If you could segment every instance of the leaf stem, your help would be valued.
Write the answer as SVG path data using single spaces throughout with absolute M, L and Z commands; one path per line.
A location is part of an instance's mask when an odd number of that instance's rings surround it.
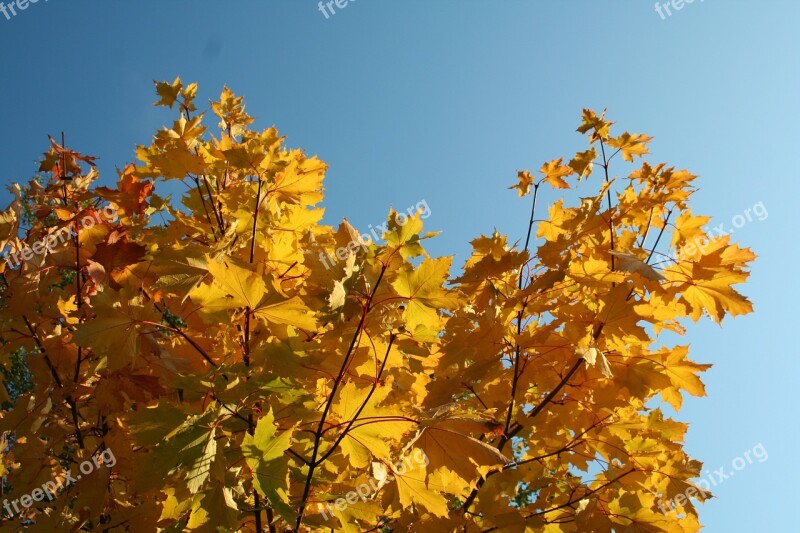
M 611 191 L 609 186 L 606 191 L 607 195 L 609 214 L 610 250 L 615 251 L 615 238 L 613 220 L 612 208 Z M 603 165 L 606 184 L 610 183 L 609 172 L 609 160 L 607 160 L 603 141 L 601 137 L 600 141 L 601 151 L 603 159 Z M 615 271 L 615 257 L 612 253 L 611 258 L 611 272 Z M 611 286 L 615 285 L 613 282 Z

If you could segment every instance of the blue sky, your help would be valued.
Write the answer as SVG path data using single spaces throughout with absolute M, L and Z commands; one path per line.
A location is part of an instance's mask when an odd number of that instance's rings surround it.
M 712 471 L 725 466 L 761 442 L 770 455 L 766 462 L 749 465 L 714 489 L 717 496 L 700 511 L 708 532 L 793 530 L 784 517 L 798 492 L 796 389 L 799 353 L 795 345 L 797 287 L 790 266 L 798 262 L 797 240 L 798 154 L 800 3 L 793 1 L 698 0 L 662 19 L 651 1 L 406 0 L 402 1 L 356 0 L 326 19 L 311 0 L 173 1 L 140 0 L 133 2 L 42 0 L 7 20 L 0 13 L 0 125 L 0 182 L 30 178 L 38 155 L 47 149 L 47 135 L 66 131 L 70 147 L 97 156 L 106 183 L 170 116 L 153 106 L 152 79 L 199 81 L 202 101 L 216 97 L 225 83 L 246 98 L 259 127 L 276 124 L 292 146 L 301 147 L 329 162 L 325 220 L 333 225 L 345 215 L 359 229 L 382 222 L 390 205 L 402 210 L 424 199 L 431 209 L 429 228 L 445 232 L 428 246 L 432 255 L 456 254 L 458 265 L 465 259 L 469 239 L 496 229 L 523 239 L 529 205 L 507 190 L 519 168 L 538 168 L 543 161 L 574 153 L 583 140 L 574 132 L 583 107 L 605 108 L 621 128 L 653 135 L 653 159 L 684 167 L 702 176 L 694 210 L 730 227 L 732 218 L 762 201 L 770 216 L 736 230 L 735 239 L 761 255 L 746 291 L 755 302 L 756 314 L 717 327 L 706 323 L 689 329 L 695 359 L 716 365 L 706 376 L 709 398 L 688 401 L 680 418 L 692 422 L 687 448 Z

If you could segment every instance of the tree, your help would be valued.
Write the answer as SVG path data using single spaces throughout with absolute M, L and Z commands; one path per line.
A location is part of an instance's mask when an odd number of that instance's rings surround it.
M 14 407 L 2 413 L 2 470 L 19 513 L 6 511 L 7 526 L 34 524 L 44 530 L 223 531 L 699 531 L 696 503 L 710 496 L 692 484 L 702 467 L 682 450 L 687 426 L 664 415 L 664 402 L 680 410 L 683 394 L 705 395 L 699 374 L 709 367 L 688 360 L 688 347 L 656 344 L 663 330 L 683 335 L 685 320 L 749 313 L 752 305 L 731 286 L 745 281 L 753 254 L 721 236 L 706 236 L 708 218 L 694 215 L 688 205 L 695 176 L 684 170 L 643 162 L 650 136 L 611 133 L 612 122 L 586 109 L 578 131 L 587 136 L 588 150 L 544 164 L 539 173 L 519 172 L 515 189 L 533 203 L 525 242 L 517 246 L 498 233 L 477 238 L 460 275 L 451 280 L 451 257 L 432 258 L 425 253 L 421 214 L 391 212 L 381 241 L 370 242 L 345 221 L 337 228 L 321 225 L 325 163 L 289 148 L 274 128 L 256 131 L 241 99 L 226 88 L 210 108 L 219 120 L 219 134 L 209 134 L 195 105 L 196 84 L 157 82 L 158 105 L 179 109 L 180 117 L 137 151 L 139 163 L 120 170 L 116 188 L 91 186 L 98 176 L 92 160 L 53 140 L 40 166 L 50 181 L 29 183 L 25 196 L 32 215 L 20 234 L 21 197 L 3 214 L 0 239 L 23 259 L 3 266 L 0 317 L 4 367 L 17 369 L 22 352 L 32 388 L 15 390 Z M 550 206 L 547 220 L 537 220 L 536 199 L 543 186 L 595 190 L 571 207 L 562 199 Z M 179 204 L 155 192 L 167 180 L 187 186 Z M 611 162 L 633 168 L 626 178 L 612 178 Z M 36 490 L 57 477 L 61 482 L 35 502 Z

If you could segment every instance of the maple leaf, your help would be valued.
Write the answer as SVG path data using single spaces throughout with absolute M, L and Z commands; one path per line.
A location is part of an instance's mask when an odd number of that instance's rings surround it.
M 706 234 L 702 228 L 708 225 L 711 220 L 711 217 L 696 216 L 692 215 L 691 209 L 687 209 L 675 220 L 675 231 L 672 238 L 671 246 L 679 245 L 679 243 L 696 243 L 700 240 L 705 240 Z
M 667 376 L 673 387 L 665 387 L 662 391 L 662 398 L 673 406 L 676 410 L 680 409 L 682 402 L 680 391 L 685 391 L 693 396 L 700 397 L 706 395 L 705 388 L 698 374 L 710 368 L 711 365 L 698 364 L 688 360 L 688 346 L 678 346 L 670 350 L 663 352 L 662 361 Z
M 631 162 L 634 160 L 634 157 L 641 157 L 648 153 L 647 143 L 649 143 L 653 138 L 642 134 L 632 134 L 626 132 L 616 138 L 612 138 L 608 140 L 608 144 L 613 148 L 617 148 L 622 154 L 624 160 Z
M 405 507 L 409 507 L 416 504 L 421 506 L 435 515 L 435 516 L 444 517 L 448 515 L 448 504 L 447 499 L 438 492 L 428 487 L 432 484 L 426 482 L 425 470 L 418 470 L 407 472 L 402 475 L 395 473 L 395 477 L 399 494 L 400 504 Z
M 441 320 L 439 309 L 444 308 L 449 309 L 458 305 L 459 301 L 457 294 L 441 287 L 447 278 L 452 258 L 442 258 L 434 259 L 426 258 L 416 269 L 406 266 L 391 284 L 399 296 L 407 300 L 406 307 L 403 314 L 407 329 L 412 333 L 427 336 L 438 334 L 438 325 Z
M 426 253 L 421 244 L 422 239 L 433 237 L 436 233 L 430 233 L 420 236 L 423 226 L 420 212 L 414 214 L 402 221 L 395 210 L 391 209 L 388 216 L 387 231 L 381 236 L 385 240 L 387 245 L 386 254 L 390 256 L 396 251 L 405 259 L 419 256 Z M 356 242 L 360 242 L 360 237 L 357 237 Z
M 228 87 L 224 87 L 221 93 L 218 101 L 211 103 L 212 110 L 221 120 L 218 126 L 230 135 L 237 136 L 243 132 L 245 127 L 252 123 L 255 119 L 244 112 L 245 107 L 243 97 L 236 97 Z
M 156 87 L 156 91 L 160 98 L 154 105 L 159 106 L 164 106 L 172 108 L 176 102 L 178 97 L 183 89 L 183 85 L 180 77 L 177 77 L 172 83 L 166 82 L 161 82 L 153 81 Z
M 118 190 L 111 189 L 107 187 L 99 187 L 95 189 L 95 192 L 111 202 L 116 206 L 117 210 L 130 215 L 133 214 L 143 215 L 148 206 L 147 198 L 150 198 L 154 190 L 154 186 L 152 182 L 142 179 L 138 176 L 134 165 L 129 165 L 120 173 Z
M 13 239 L 17 237 L 21 215 L 20 189 L 19 185 L 15 184 L 9 188 L 10 192 L 14 195 L 14 199 L 11 203 L 0 215 L 0 250 L 4 250 L 7 244 Z
M 500 468 L 510 461 L 495 448 L 475 438 L 450 428 L 445 424 L 434 423 L 423 428 L 418 436 L 412 441 L 412 445 L 422 449 L 429 461 L 429 471 L 436 472 L 442 469 L 439 474 L 456 488 L 467 488 L 472 481 L 494 468 Z
M 187 529 L 193 531 L 200 530 L 217 531 L 221 529 L 229 529 L 237 525 L 238 507 L 231 489 L 215 483 L 211 489 L 195 497 L 191 506 L 191 516 L 186 525 Z
M 592 172 L 594 161 L 597 157 L 597 153 L 594 147 L 593 147 L 588 150 L 582 152 L 578 152 L 572 160 L 570 160 L 569 165 L 573 172 L 578 175 L 579 180 L 592 174 Z
M 356 421 L 356 415 L 365 421 L 354 425 L 341 444 L 342 451 L 352 465 L 359 468 L 366 468 L 374 458 L 389 460 L 392 454 L 392 445 L 402 441 L 403 436 L 412 429 L 411 423 L 400 419 L 402 412 L 389 406 L 379 406 L 391 392 L 391 387 L 381 387 L 371 393 L 371 388 L 359 387 L 353 382 L 348 382 L 342 389 L 339 400 L 334 406 L 334 412 L 342 423 L 347 423 L 352 420 Z
M 530 187 L 533 185 L 534 179 L 528 170 L 524 171 L 518 171 L 518 177 L 519 183 L 518 183 L 508 188 L 511 189 L 517 189 L 519 197 L 522 197 L 528 195 L 530 191 Z
M 117 370 L 124 367 L 141 353 L 142 337 L 145 331 L 153 327 L 146 324 L 156 322 L 161 318 L 153 310 L 145 306 L 144 299 L 141 295 L 125 297 L 108 292 L 97 293 L 92 302 L 96 314 L 94 319 L 79 325 L 73 335 L 74 342 L 81 346 L 92 349 L 96 355 L 100 356 L 106 361 L 110 370 Z
M 242 452 L 248 464 L 254 475 L 254 485 L 261 495 L 267 498 L 270 502 L 282 515 L 291 519 L 293 512 L 288 503 L 288 496 L 286 492 L 285 464 L 280 460 L 292 443 L 292 430 L 287 430 L 278 435 L 273 413 L 270 411 L 257 422 L 253 435 L 245 435 L 242 445 Z
M 227 311 L 240 308 L 249 308 L 253 314 L 269 323 L 291 325 L 302 329 L 311 330 L 316 329 L 316 320 L 313 314 L 309 312 L 299 297 L 295 296 L 288 298 L 279 293 L 273 286 L 268 287 L 263 276 L 231 260 L 224 262 L 208 259 L 208 271 L 213 279 L 212 284 L 204 284 L 190 292 L 190 298 L 200 306 L 199 312 L 203 316 L 211 318 Z
M 594 110 L 588 109 L 584 109 L 583 112 L 581 125 L 577 129 L 577 131 L 584 134 L 591 131 L 590 141 L 594 142 L 597 140 L 607 140 L 613 123 L 605 120 L 605 111 L 599 117 Z
M 562 158 L 545 163 L 541 168 L 540 171 L 543 175 L 543 180 L 549 184 L 554 188 L 559 189 L 569 189 L 570 187 L 568 183 L 563 179 L 573 173 L 572 168 L 563 164 L 563 158 Z
M 730 284 L 746 280 L 746 274 L 720 273 L 709 280 L 699 281 L 689 284 L 682 293 L 682 297 L 690 306 L 692 310 L 690 315 L 694 320 L 698 320 L 702 312 L 706 312 L 719 323 L 727 312 L 734 316 L 751 313 L 753 309 L 752 305 L 747 299 L 731 288 Z

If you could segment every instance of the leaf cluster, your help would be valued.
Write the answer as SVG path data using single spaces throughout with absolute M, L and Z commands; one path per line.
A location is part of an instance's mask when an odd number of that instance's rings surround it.
M 0 217 L 0 243 L 15 251 L 71 226 L 75 235 L 14 268 L 4 265 L 0 283 L 1 364 L 17 374 L 23 350 L 31 387 L 14 387 L 14 408 L 1 414 L 0 429 L 10 443 L 0 456 L 13 495 L 25 493 L 105 449 L 112 449 L 117 463 L 66 489 L 53 501 L 36 502 L 13 521 L 49 530 L 204 531 L 601 531 L 696 532 L 699 528 L 694 500 L 672 510 L 658 506 L 688 489 L 702 467 L 682 449 L 687 426 L 664 415 L 662 401 L 680 410 L 684 395 L 705 395 L 699 375 L 709 367 L 689 360 L 688 347 L 658 344 L 662 330 L 683 334 L 686 320 L 748 313 L 752 305 L 732 287 L 745 281 L 753 254 L 722 237 L 712 237 L 692 255 L 673 253 L 704 234 L 706 218 L 693 215 L 688 204 L 696 177 L 684 170 L 644 161 L 650 136 L 612 133 L 612 122 L 586 109 L 578 131 L 587 136 L 588 150 L 544 164 L 539 173 L 520 171 L 515 189 L 533 202 L 527 242 L 515 246 L 499 233 L 477 238 L 459 276 L 452 273 L 451 257 L 429 257 L 420 213 L 400 224 L 392 211 L 381 243 L 361 243 L 359 233 L 345 221 L 336 228 L 321 224 L 325 163 L 287 145 L 276 129 L 254 130 L 242 99 L 226 88 L 210 107 L 219 127 L 212 135 L 195 103 L 196 84 L 157 82 L 158 104 L 178 110 L 177 119 L 136 150 L 138 162 L 119 170 L 116 187 L 96 187 L 93 160 L 53 141 L 40 169 L 48 178 L 25 187 L 30 223 L 25 228 L 20 197 Z M 560 200 L 549 207 L 546 220 L 536 220 L 536 198 L 542 187 L 591 189 L 575 206 Z M 155 193 L 167 181 L 186 186 L 178 202 Z M 611 163 L 617 155 L 634 168 L 626 178 L 611 178 Z M 363 485 L 379 487 L 367 497 L 335 505 Z M 347 259 L 330 265 L 321 259 L 345 247 Z M 426 457 L 413 468 L 397 468 L 410 457 Z M 102 216 L 111 207 L 118 217 Z

